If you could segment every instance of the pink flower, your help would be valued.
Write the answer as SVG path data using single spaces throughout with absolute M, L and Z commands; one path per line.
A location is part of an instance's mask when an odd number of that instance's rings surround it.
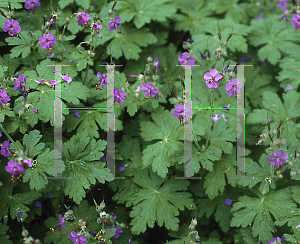
M 9 21 L 11 20 L 6 20 L 4 23 L 3 31 L 5 32 L 9 32 L 7 33 L 12 36 L 17 34 L 17 33 L 21 32 L 21 27 L 19 26 L 19 22 L 15 20 Z
M 194 65 L 195 59 L 196 61 L 195 57 L 190 57 L 188 52 L 184 52 L 181 57 L 179 54 L 178 59 L 179 60 L 181 65 L 192 65 L 191 67 L 195 66 Z
M 38 0 L 26 0 L 25 3 L 25 8 L 29 10 L 29 9 L 32 10 L 35 8 L 40 6 L 40 2 L 39 4 Z
M 113 89 L 111 93 L 114 97 L 114 100 L 118 103 L 125 102 L 125 92 L 124 92 L 121 90 L 117 90 L 117 88 L 114 88 L 114 91 Z
M 266 156 L 271 159 L 269 162 L 270 164 L 275 165 L 276 165 L 278 169 L 279 167 L 279 166 L 284 164 L 286 163 L 286 159 L 288 159 L 288 153 L 284 154 L 283 153 L 282 151 L 276 151 L 275 150 L 274 155 L 273 157 L 272 155 Z
M 214 122 L 217 121 L 218 121 L 218 119 L 222 116 L 218 114 L 214 114 L 216 115 L 213 117 L 211 117 Z
M 88 15 L 86 10 L 84 8 L 85 13 L 78 14 L 78 20 L 75 22 L 78 23 L 78 27 L 80 25 L 87 25 L 87 24 L 89 20 L 89 15 Z
M 13 161 L 9 161 L 7 165 L 6 167 L 5 165 L 5 170 L 10 173 L 14 175 L 18 175 L 24 173 L 25 173 L 25 171 L 22 165 L 19 164 Z
M 175 111 L 172 112 L 173 116 L 177 117 L 178 120 L 179 118 L 180 123 L 184 120 L 185 116 L 187 118 L 191 118 L 191 110 L 189 105 L 178 105 L 175 107 Z
M 280 244 L 281 242 L 281 238 L 277 237 L 275 237 L 271 239 L 268 243 L 269 244 Z
M 206 80 L 206 84 L 208 87 L 209 88 L 217 88 L 219 84 L 219 82 L 217 82 L 223 78 L 222 75 L 218 74 L 218 71 L 216 69 L 212 69 L 210 72 L 206 72 L 204 75 L 204 79 Z
M 295 29 L 300 29 L 300 15 L 298 14 L 294 14 L 296 15 L 293 15 L 291 22 L 294 26 Z
M 285 92 L 293 88 L 292 87 L 291 85 L 287 85 L 286 90 L 285 88 Z
M 226 87 L 227 92 L 228 90 L 227 95 L 233 96 L 231 95 L 237 95 L 240 91 L 240 90 L 243 86 L 243 85 L 238 79 L 234 78 L 233 80 L 232 78 L 232 81 L 227 83 L 226 86 Z
M 0 103 L 3 108 L 3 104 L 11 100 L 9 96 L 8 96 L 6 91 L 2 90 L 0 90 Z
M 72 78 L 68 76 L 68 74 L 64 76 L 62 76 L 62 78 L 65 82 L 66 80 L 69 85 L 72 81 Z
M 113 21 L 112 20 L 109 24 L 108 23 L 109 31 L 116 30 L 119 32 L 119 28 L 121 27 L 121 24 L 119 23 L 121 19 L 120 16 L 116 16 L 118 17 L 115 17 Z
M 1 155 L 5 156 L 6 157 L 10 155 L 11 155 L 10 146 L 9 140 L 5 141 L 2 143 L 1 149 L 2 147 L 1 151 Z
M 94 26 L 94 30 L 101 30 L 103 28 L 102 25 L 95 24 L 97 25 Z
M 41 36 L 39 39 L 40 43 L 41 42 L 40 46 L 42 47 L 40 48 L 44 48 L 48 49 L 53 48 L 53 45 L 56 44 L 57 40 L 53 37 L 53 35 L 49 33 L 50 34 L 48 34 L 45 36 Z
M 65 220 L 62 218 L 62 214 L 59 214 L 59 219 L 60 223 L 58 227 L 59 230 L 62 225 L 63 227 L 66 231 L 66 229 L 64 225 Z
M 23 160 L 23 163 L 30 167 L 31 165 L 32 167 L 33 163 L 31 159 L 27 159 Z
M 154 85 L 151 83 L 146 83 L 148 84 L 143 83 L 141 87 L 141 88 L 144 92 L 144 94 L 148 97 L 156 97 L 154 96 L 158 93 L 159 89 L 158 88 L 154 88 Z

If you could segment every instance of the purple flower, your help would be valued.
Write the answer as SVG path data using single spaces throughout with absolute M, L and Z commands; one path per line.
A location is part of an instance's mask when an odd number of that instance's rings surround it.
M 286 239 L 284 235 L 283 234 L 282 238 L 285 242 L 286 240 Z
M 119 237 L 119 233 L 122 233 L 123 232 L 121 228 L 119 226 L 115 226 L 111 227 L 109 226 L 105 228 L 105 230 L 113 228 L 116 228 L 116 233 L 113 237 L 112 235 L 112 238 L 118 238 Z
M 219 84 L 219 82 L 218 81 L 223 78 L 222 75 L 218 74 L 218 71 L 216 69 L 212 69 L 210 72 L 206 72 L 204 75 L 204 79 L 206 80 L 206 85 L 210 88 L 217 88 Z
M 282 0 L 278 2 L 277 1 L 277 6 L 281 8 L 282 8 L 282 9 L 284 13 L 287 9 L 287 4 L 289 0 Z
M 102 89 L 104 85 L 109 86 L 110 86 L 108 83 L 108 77 L 103 75 L 99 72 L 98 71 L 97 75 L 99 79 L 99 86 L 101 86 L 101 90 Z
M 140 77 L 138 76 L 133 74 L 129 74 L 128 77 Z
M 158 93 L 159 89 L 158 88 L 154 88 L 154 85 L 151 83 L 143 83 L 141 87 L 141 88 L 144 92 L 144 94 L 148 97 L 156 97 L 154 96 Z
M 68 74 L 64 76 L 62 76 L 62 78 L 65 82 L 66 80 L 69 85 L 72 81 L 72 78 L 68 76 Z
M 103 28 L 102 25 L 95 24 L 97 25 L 94 26 L 94 30 L 101 30 Z
M 48 49 L 53 48 L 53 45 L 56 44 L 57 40 L 53 37 L 53 35 L 49 33 L 50 34 L 48 34 L 45 36 L 41 36 L 39 39 L 40 43 L 41 42 L 40 46 L 42 47 L 40 48 L 44 48 Z
M 213 117 L 211 117 L 214 122 L 217 121 L 218 121 L 218 119 L 222 116 L 219 114 L 215 114 L 215 116 Z
M 0 90 L 0 101 L 2 108 L 3 106 L 3 104 L 9 101 L 10 101 L 10 97 L 8 97 L 7 92 L 3 90 Z
M 274 155 L 273 157 L 272 155 L 266 156 L 271 159 L 269 162 L 270 163 L 273 165 L 276 165 L 278 169 L 280 164 L 281 165 L 282 165 L 286 163 L 286 159 L 288 159 L 288 153 L 284 154 L 283 153 L 282 151 L 276 151 L 275 150 Z
M 42 79 L 38 81 L 35 81 L 39 84 L 43 82 L 45 80 L 43 79 Z
M 56 85 L 60 83 L 60 81 L 56 82 L 55 80 L 51 80 L 50 83 L 52 86 Z
M 195 6 L 193 5 L 189 6 L 192 8 L 190 9 L 194 9 Z
M 295 29 L 300 29 L 300 15 L 298 14 L 294 14 L 296 15 L 293 15 L 291 22 L 294 26 Z
M 60 223 L 58 227 L 59 230 L 62 225 L 63 227 L 66 231 L 64 224 L 65 220 L 62 218 L 62 214 L 59 214 L 59 219 Z
M 79 118 L 80 118 L 80 116 L 79 112 L 74 112 L 74 116 L 75 116 Z
M 111 94 L 113 95 L 116 102 L 118 103 L 125 102 L 125 93 L 121 90 L 117 90 L 117 88 L 114 88 L 114 90 L 112 90 Z
M 85 240 L 87 239 L 84 237 L 85 236 L 79 235 L 74 231 L 72 231 L 70 235 L 67 237 L 69 238 L 74 242 L 72 243 L 79 244 L 86 244 Z
M 42 206 L 41 202 L 37 201 L 36 201 L 34 205 L 34 206 L 38 208 Z
M 178 117 L 176 118 L 180 120 L 180 123 L 186 116 L 186 118 L 190 118 L 191 117 L 191 113 L 190 106 L 187 105 L 186 104 L 184 109 L 184 105 L 178 105 L 175 107 L 175 111 L 172 112 L 173 116 Z M 185 113 L 185 109 L 186 107 L 186 111 Z
M 23 75 L 20 75 L 18 79 L 19 80 L 15 82 L 14 85 L 15 90 L 19 90 L 23 88 L 25 91 L 25 87 L 24 82 L 25 84 L 26 80 L 27 77 Z
M 227 95 L 231 96 L 234 95 L 236 96 L 240 91 L 240 90 L 243 86 L 243 85 L 238 79 L 234 78 L 233 80 L 232 78 L 232 81 L 227 83 L 226 85 Z
M 49 196 L 53 196 L 53 194 L 51 193 L 46 194 Z
M 226 205 L 230 206 L 232 204 L 232 200 L 228 198 L 226 198 L 224 202 L 225 202 Z
M 10 155 L 11 154 L 10 149 L 10 144 L 8 139 L 6 142 L 5 140 L 2 144 L 1 149 L 2 147 L 1 151 L 1 155 L 5 156 L 6 157 Z
M 139 85 L 135 91 L 137 93 L 141 92 L 140 91 L 140 87 Z
M 206 59 L 208 57 L 206 56 L 208 55 L 205 54 L 201 55 L 202 60 L 203 59 Z
M 27 159 L 23 160 L 23 163 L 30 167 L 31 165 L 32 167 L 33 163 L 31 159 Z
M 88 16 L 86 9 L 85 11 L 85 7 L 84 9 L 85 13 L 78 14 L 78 20 L 75 22 L 78 23 L 78 27 L 80 25 L 87 25 L 89 20 L 89 14 Z
M 271 239 L 268 243 L 269 244 L 280 244 L 281 243 L 281 239 L 279 237 L 275 237 Z
M 115 17 L 113 21 L 112 21 L 108 24 L 109 30 L 110 31 L 115 30 L 119 31 L 119 29 L 121 26 L 121 24 L 119 23 L 121 19 L 120 16 L 116 16 L 118 17 Z
M 264 15 L 263 11 L 258 17 L 257 15 L 257 19 L 260 21 L 263 21 L 263 18 L 262 18 Z
M 195 57 L 190 57 L 188 52 L 184 52 L 181 57 L 179 54 L 178 59 L 179 60 L 181 65 L 192 65 L 191 67 L 195 66 L 194 65 L 195 59 L 196 61 Z
M 32 10 L 35 8 L 40 6 L 40 2 L 39 4 L 38 0 L 26 0 L 25 3 L 25 8 L 29 10 L 29 9 Z
M 22 221 L 22 213 L 18 213 L 17 215 Z
M 285 92 L 293 88 L 292 87 L 291 85 L 287 85 L 286 90 L 285 88 Z
M 6 167 L 5 165 L 5 170 L 10 173 L 14 175 L 18 175 L 24 173 L 25 173 L 25 171 L 22 165 L 19 164 L 13 161 L 9 161 L 7 165 Z
M 0 137 L 2 137 L 2 133 L 0 131 Z
M 119 171 L 122 172 L 124 171 L 127 165 L 123 165 L 125 166 L 119 166 Z
M 154 65 L 156 68 L 155 74 L 156 72 L 157 74 L 158 69 L 160 64 L 158 58 L 155 58 L 154 61 Z
M 6 20 L 4 24 L 3 30 L 4 32 L 8 32 L 8 34 L 12 36 L 15 35 L 21 31 L 21 27 L 19 26 L 19 22 L 15 20 L 9 21 L 11 20 Z
M 50 55 L 47 54 L 47 58 L 51 59 L 52 57 L 53 59 L 54 54 Z

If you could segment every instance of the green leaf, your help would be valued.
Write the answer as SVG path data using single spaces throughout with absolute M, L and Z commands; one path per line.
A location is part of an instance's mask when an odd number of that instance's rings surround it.
M 155 112 L 150 115 L 155 122 L 155 123 L 148 121 L 143 121 L 140 123 L 141 129 L 141 137 L 146 141 L 160 140 L 148 146 L 143 150 L 143 154 L 142 161 L 144 167 L 152 166 L 153 172 L 157 172 L 158 175 L 164 178 L 166 177 L 170 163 L 167 157 L 172 154 L 176 151 L 184 148 L 183 143 L 178 141 L 183 139 L 184 134 L 183 127 L 178 125 L 176 118 L 169 111 L 165 111 L 161 108 Z
M 249 40 L 251 45 L 257 46 L 264 45 L 263 47 L 258 50 L 258 55 L 262 62 L 266 59 L 273 65 L 277 64 L 281 56 L 281 52 L 285 53 L 289 52 L 286 47 L 290 47 L 290 45 L 294 45 L 293 40 L 294 35 L 290 35 L 291 31 L 289 30 L 285 30 L 281 27 L 283 27 L 284 23 L 279 21 L 273 21 L 279 16 L 275 15 L 269 15 L 264 21 L 260 21 L 255 19 L 251 21 L 251 32 L 249 35 Z
M 23 181 L 26 182 L 30 181 L 29 185 L 31 189 L 35 189 L 38 190 L 44 188 L 48 183 L 48 178 L 47 180 L 48 175 L 53 176 L 54 176 L 54 150 L 50 151 L 50 150 L 51 149 L 47 148 L 42 152 L 44 153 L 39 154 L 36 159 L 37 162 L 36 167 L 31 167 L 27 169 L 25 174 L 23 177 Z M 64 164 L 62 161 L 62 172 L 65 168 Z
M 3 0 L 1 1 L 4 6 L 5 7 L 7 8 L 8 7 L 8 3 L 10 3 L 12 11 L 14 9 L 19 9 L 23 8 L 22 2 L 23 3 L 26 1 L 24 0 Z
M 110 56 L 110 46 L 113 45 L 113 49 L 112 47 L 111 52 L 112 57 L 117 59 L 121 57 L 121 56 L 125 56 L 126 60 L 133 59 L 138 60 L 139 56 L 139 54 L 142 51 L 140 47 L 144 47 L 150 44 L 153 44 L 157 42 L 157 39 L 154 34 L 149 32 L 149 28 L 144 28 L 140 30 L 135 29 L 128 27 L 124 28 L 123 30 L 122 28 L 122 34 L 116 33 L 112 31 L 109 35 L 113 35 L 113 39 L 107 47 L 107 49 L 106 53 Z
M 18 193 L 13 195 L 12 192 L 15 185 L 13 184 L 7 184 L 9 185 L 1 186 L 0 189 L 0 202 L 1 206 L 0 215 L 0 219 L 1 219 L 7 214 L 9 209 L 10 209 L 10 216 L 13 220 L 14 219 L 16 218 L 18 213 L 22 213 L 22 217 L 24 221 L 28 216 L 27 212 L 31 210 L 25 205 L 31 204 L 34 200 L 35 200 L 42 196 L 40 193 L 32 191 L 24 193 Z
M 252 225 L 252 233 L 253 237 L 259 237 L 259 241 L 266 243 L 272 238 L 275 231 L 275 227 L 272 219 L 270 214 L 272 214 L 275 219 L 282 217 L 291 216 L 291 212 L 297 209 L 296 204 L 292 200 L 290 187 L 286 187 L 286 188 L 272 192 L 264 196 L 263 196 L 258 193 L 259 198 L 255 198 L 247 196 L 239 197 L 238 202 L 233 204 L 231 212 L 234 212 L 234 216 L 231 220 L 230 227 L 247 227 L 248 225 Z
M 271 106 L 269 114 L 269 118 L 273 117 L 274 121 L 271 124 L 271 128 L 275 127 L 275 123 L 277 128 L 281 119 L 283 121 L 289 118 L 298 117 L 300 116 L 300 110 L 298 109 L 300 105 L 300 94 L 293 90 L 289 90 L 283 94 L 283 103 L 279 96 L 275 93 L 266 90 L 263 94 L 263 98 L 262 102 L 263 108 L 261 109 L 254 109 L 252 113 L 249 114 L 247 120 L 246 120 L 248 124 L 267 124 L 267 112 Z M 295 141 L 297 141 L 295 123 L 293 119 L 284 123 L 280 128 L 280 133 L 283 138 L 287 138 L 286 143 L 288 147 Z
M 87 133 L 83 132 L 73 136 L 71 138 L 68 142 L 64 143 L 63 152 L 63 160 L 66 166 L 66 167 L 63 173 L 63 177 L 70 177 L 70 179 L 63 182 L 62 183 L 65 194 L 68 195 L 79 205 L 86 193 L 84 189 L 88 189 L 91 185 L 96 183 L 96 179 L 100 182 L 104 184 L 105 180 L 110 181 L 113 176 L 106 167 L 104 168 L 105 164 L 99 162 L 100 158 L 104 155 L 101 151 L 105 149 L 106 145 L 106 141 L 100 140 L 96 141 L 95 139 L 90 140 Z
M 296 91 L 299 86 L 300 82 L 299 73 L 300 75 L 300 69 L 297 67 L 300 67 L 300 60 L 298 59 L 288 57 L 284 57 L 283 59 L 279 61 L 279 65 L 281 69 L 281 70 L 276 77 L 277 80 L 281 82 L 280 85 L 281 87 L 285 89 L 287 85 L 291 85 Z
M 22 58 L 28 57 L 26 56 L 31 53 L 31 39 L 28 34 L 29 33 L 24 32 L 22 35 L 24 36 L 25 40 L 22 38 L 15 38 L 9 37 L 4 40 L 9 44 L 7 45 L 17 45 L 17 46 L 12 48 L 11 51 L 10 57 L 12 58 L 19 57 L 21 53 L 22 54 Z M 25 41 L 26 40 L 28 41 Z
M 185 180 L 177 181 L 173 175 L 170 179 L 163 179 L 151 171 L 145 170 L 140 171 L 134 176 L 133 181 L 138 187 L 137 190 L 130 193 L 126 191 L 127 199 L 126 207 L 133 205 L 133 209 L 130 214 L 130 217 L 133 218 L 131 222 L 132 227 L 131 229 L 133 234 L 137 235 L 146 231 L 146 225 L 153 229 L 155 220 L 160 227 L 164 224 L 166 228 L 174 231 L 178 231 L 178 227 L 179 219 L 175 217 L 179 215 L 178 209 L 179 210 L 183 211 L 185 207 L 190 210 L 193 203 L 191 194 L 186 191 L 189 184 L 189 182 Z M 115 196 L 120 198 L 118 192 Z M 124 190 L 121 191 L 125 194 Z
M 68 41 L 73 40 L 77 37 L 74 35 L 70 35 L 68 36 L 63 36 L 63 41 Z
M 74 0 L 59 0 L 58 3 L 59 7 L 62 9 L 64 9 L 67 5 L 75 3 L 74 2 Z
M 12 109 L 7 110 L 9 109 L 4 109 L 0 108 L 1 109 L 0 112 L 0 122 L 1 124 L 4 120 L 5 119 L 5 115 L 6 115 L 10 117 L 14 117 L 15 115 L 13 111 L 10 110 Z
M 4 226 L 1 222 L 0 224 L 0 242 L 3 244 L 12 244 L 12 241 L 7 239 L 11 238 L 8 236 L 10 235 L 6 235 L 7 230 L 8 232 L 9 226 L 5 225 Z
M 154 0 L 150 2 L 138 1 L 131 0 L 127 1 L 119 1 L 118 5 L 121 9 L 119 15 L 122 21 L 126 21 L 128 22 L 134 18 L 133 22 L 138 30 L 147 23 L 149 23 L 153 20 L 160 22 L 166 21 L 166 18 L 169 17 L 169 18 L 177 11 L 176 7 L 172 4 L 170 0 Z

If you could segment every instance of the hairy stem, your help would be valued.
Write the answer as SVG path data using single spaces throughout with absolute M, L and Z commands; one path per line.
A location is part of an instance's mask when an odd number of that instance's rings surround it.
M 212 110 L 211 109 L 209 113 L 208 124 L 208 129 L 206 139 L 206 146 L 205 146 L 207 149 L 209 139 L 209 135 L 211 127 L 210 125 L 211 125 Z M 212 109 L 214 105 L 214 92 L 212 91 L 211 107 Z
M 14 141 L 9 135 L 5 129 L 4 128 L 1 122 L 0 125 L 1 131 L 3 131 L 3 132 L 11 142 L 14 146 L 14 147 L 20 151 L 22 151 L 22 149 L 20 149 L 16 143 Z

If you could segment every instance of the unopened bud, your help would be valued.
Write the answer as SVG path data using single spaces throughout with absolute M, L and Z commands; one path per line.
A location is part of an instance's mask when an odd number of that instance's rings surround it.
M 27 237 L 29 233 L 28 232 L 27 230 L 23 230 L 22 232 L 22 236 Z
M 91 50 L 88 50 L 88 54 L 90 57 L 94 57 L 95 55 L 95 53 L 91 52 L 89 51 Z
M 283 178 L 282 174 L 281 174 L 277 176 L 279 177 L 277 178 Z
M 282 139 L 280 142 L 281 145 L 285 145 L 286 141 L 286 139 Z
M 111 15 L 112 14 L 112 10 L 110 8 L 108 11 L 108 15 Z
M 66 26 L 69 22 L 70 20 L 68 16 L 65 20 L 65 21 Z
M 62 35 L 59 35 L 58 38 L 58 40 L 62 40 Z
M 154 59 L 150 56 L 145 60 L 148 62 L 152 62 L 153 60 Z
M 275 135 L 277 135 L 278 132 L 277 129 L 275 129 L 271 132 Z

